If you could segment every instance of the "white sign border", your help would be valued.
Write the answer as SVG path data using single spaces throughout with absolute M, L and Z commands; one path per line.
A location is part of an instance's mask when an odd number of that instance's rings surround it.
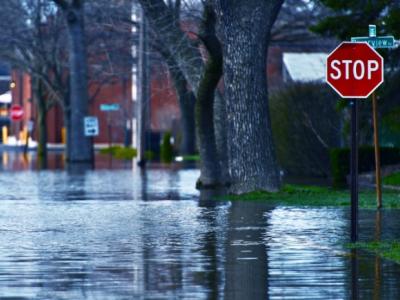
M 353 42 L 345 41 L 343 42 L 342 42 L 328 55 L 326 59 L 325 82 L 329 84 L 336 92 L 338 94 L 343 98 L 348 99 L 352 98 L 353 99 L 365 99 L 369 97 L 384 81 L 384 58 L 372 47 L 366 42 Z M 328 80 L 328 60 L 331 55 L 340 47 L 344 44 L 365 44 L 373 51 L 378 55 L 381 60 L 382 64 L 382 79 L 375 87 L 375 88 L 370 91 L 366 96 L 345 96 L 336 89 Z

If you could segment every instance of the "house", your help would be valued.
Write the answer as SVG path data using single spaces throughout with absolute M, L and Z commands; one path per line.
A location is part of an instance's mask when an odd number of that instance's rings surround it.
M 300 53 L 284 52 L 282 56 L 283 64 L 283 81 L 286 82 L 324 82 L 325 80 L 326 59 L 329 53 L 320 52 L 308 53 Z
M 11 86 L 10 88 L 11 82 L 10 69 L 8 65 L 4 63 L 0 63 L 0 128 L 3 128 L 3 126 L 7 126 L 6 127 L 10 125 L 10 121 L 8 117 L 8 108 L 9 108 L 12 101 L 11 90 L 10 92 Z M 3 139 L 2 135 L 0 135 L 1 140 Z

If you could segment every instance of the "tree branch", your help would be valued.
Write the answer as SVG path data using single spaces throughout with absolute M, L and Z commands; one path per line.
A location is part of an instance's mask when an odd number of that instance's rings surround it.
M 68 9 L 68 4 L 66 0 L 53 0 L 54 4 L 55 3 L 64 10 Z

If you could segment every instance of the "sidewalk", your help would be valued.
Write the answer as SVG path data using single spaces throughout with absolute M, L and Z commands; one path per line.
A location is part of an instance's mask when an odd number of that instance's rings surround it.
M 0 151 L 24 151 L 25 147 L 26 146 L 22 144 L 18 145 L 14 145 L 0 144 Z M 65 147 L 65 145 L 63 144 L 57 143 L 49 143 L 48 145 L 47 143 L 48 151 L 64 151 Z M 109 144 L 105 143 L 101 143 L 97 144 L 94 144 L 94 148 L 96 152 L 102 149 L 110 147 L 109 146 Z M 36 151 L 37 149 L 37 143 L 35 142 L 34 144 L 30 144 L 28 148 L 28 151 Z M 124 146 L 121 144 L 117 143 L 113 143 L 113 146 Z

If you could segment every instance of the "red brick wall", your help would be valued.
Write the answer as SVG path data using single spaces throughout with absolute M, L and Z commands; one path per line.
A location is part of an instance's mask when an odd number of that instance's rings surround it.
M 90 114 L 99 117 L 100 135 L 94 139 L 95 143 L 108 143 L 109 139 L 109 125 L 111 126 L 112 142 L 117 143 L 124 143 L 126 123 L 132 119 L 132 105 L 131 82 L 130 78 L 124 80 L 120 80 L 102 87 L 100 92 L 92 102 L 90 106 Z M 100 110 L 100 104 L 109 104 L 111 103 L 116 103 L 120 104 L 120 110 L 113 112 L 105 112 Z M 93 85 L 90 90 L 91 96 L 99 86 Z
M 112 127 L 112 137 L 114 143 L 122 143 L 124 140 L 124 129 L 126 125 L 126 120 L 132 119 L 132 110 L 131 79 L 127 80 L 121 80 L 111 84 L 104 85 L 97 94 L 98 87 L 95 83 L 90 85 L 89 93 L 92 97 L 96 93 L 97 95 L 90 105 L 90 114 L 99 117 L 100 135 L 94 139 L 96 143 L 108 143 L 108 121 Z M 21 75 L 19 71 L 12 71 L 12 78 L 17 86 L 12 90 L 13 104 L 17 104 L 21 103 L 24 108 L 24 120 L 18 123 L 11 125 L 11 134 L 22 129 L 30 119 L 37 120 L 37 111 L 31 101 L 31 85 L 29 75 L 25 74 Z M 63 113 L 62 108 L 56 104 L 49 110 L 47 115 L 48 139 L 49 143 L 62 143 Z M 121 106 L 121 110 L 117 112 L 107 113 L 100 111 L 100 103 L 119 103 Z M 38 137 L 37 127 L 33 135 L 36 141 Z
M 159 132 L 162 131 L 168 131 L 172 130 L 174 125 L 180 118 L 180 112 L 175 89 L 172 81 L 165 66 L 161 64 L 153 64 L 151 71 L 151 113 L 150 111 L 151 119 L 151 130 Z

